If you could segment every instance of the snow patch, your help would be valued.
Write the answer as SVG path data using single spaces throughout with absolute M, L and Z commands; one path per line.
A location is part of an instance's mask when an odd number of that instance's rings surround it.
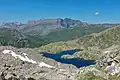
M 112 51 L 106 51 L 103 53 L 110 53 Z
M 40 62 L 38 66 L 42 67 L 45 66 L 49 68 L 53 68 L 53 66 L 51 66 L 43 62 Z
M 25 53 L 21 53 L 25 56 L 27 56 L 27 54 Z
M 37 64 L 38 66 L 43 67 L 53 68 L 53 66 L 51 66 L 43 62 L 37 62 L 32 59 L 28 58 L 27 54 L 25 53 L 22 54 L 26 57 L 24 57 L 22 56 L 17 54 L 11 50 L 5 50 L 3 51 L 2 52 L 2 53 L 7 54 L 9 54 L 13 56 L 14 58 L 19 59 L 23 61 L 29 62 L 33 64 Z

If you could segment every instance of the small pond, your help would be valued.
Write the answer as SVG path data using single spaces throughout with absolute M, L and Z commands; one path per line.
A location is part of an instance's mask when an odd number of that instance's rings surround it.
M 71 64 L 77 67 L 78 68 L 85 66 L 93 65 L 97 63 L 96 62 L 92 60 L 85 60 L 81 58 L 76 58 L 68 59 L 60 58 L 64 55 L 72 55 L 76 52 L 78 51 L 76 50 L 65 50 L 67 51 L 63 51 L 59 53 L 53 54 L 44 52 L 40 52 L 41 55 L 45 57 L 49 58 L 61 63 L 67 64 Z

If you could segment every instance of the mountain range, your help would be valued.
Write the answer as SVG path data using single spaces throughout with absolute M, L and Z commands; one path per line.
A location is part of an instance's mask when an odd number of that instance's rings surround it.
M 27 21 L 29 22 L 25 24 L 17 22 L 7 23 L 3 23 L 0 27 L 1 32 L 0 33 L 1 36 L 0 41 L 1 45 L 11 45 L 17 47 L 37 47 L 48 44 L 49 43 L 55 42 L 64 41 L 75 39 L 92 33 L 96 33 L 111 27 L 118 25 L 119 24 L 88 24 L 87 22 L 83 22 L 79 20 L 73 20 L 69 18 L 61 19 L 63 18 L 59 18 L 55 19 L 45 19 L 35 20 Z
M 120 78 L 120 29 L 120 25 L 118 24 L 90 24 L 82 22 L 78 22 L 75 20 L 71 20 L 74 22 L 74 26 L 71 21 L 68 24 L 71 26 L 60 24 L 60 26 L 58 29 L 58 24 L 55 24 L 57 20 L 46 19 L 48 20 L 36 21 L 30 21 L 26 24 L 19 23 L 17 22 L 9 23 L 5 23 L 1 25 L 0 30 L 0 73 L 0 79 L 3 80 L 58 80 L 90 80 L 119 80 Z M 42 55 L 40 55 L 40 52 L 44 53 L 44 52 L 49 54 L 51 55 L 56 54 L 56 55 L 60 53 L 61 51 L 64 52 L 64 51 L 68 54 L 70 49 L 71 50 L 76 50 L 78 51 L 71 55 L 65 55 L 60 57 L 63 59 L 74 59 L 94 60 L 96 64 L 84 67 L 82 67 L 78 68 L 71 64 L 60 63 L 60 62 L 49 58 Z M 41 65 L 38 66 L 38 65 L 41 60 Z M 50 67 L 45 67 L 48 66 Z

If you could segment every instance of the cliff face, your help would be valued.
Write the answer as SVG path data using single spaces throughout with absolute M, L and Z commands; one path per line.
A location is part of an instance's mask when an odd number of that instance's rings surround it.
M 73 27 L 77 26 L 75 25 L 86 24 L 84 23 L 79 20 L 74 20 L 69 18 L 61 19 L 63 18 L 58 18 L 56 19 L 46 19 L 34 20 L 28 21 L 28 24 L 34 25 L 39 24 L 47 24 L 56 25 L 57 29 L 58 28 L 62 27 L 60 28 L 64 27 L 67 28 L 75 26 Z
M 76 27 L 78 25 L 86 24 L 88 23 L 84 23 L 79 20 L 73 20 L 69 18 L 64 18 L 66 19 L 61 19 L 61 26 L 66 27 L 64 28 Z
M 29 23 L 25 25 L 27 26 L 20 30 L 20 31 L 26 34 L 36 35 L 40 34 L 41 35 L 45 35 L 53 31 L 54 30 L 63 28 L 67 28 L 76 27 L 78 25 L 82 25 L 83 23 L 82 22 L 78 20 L 74 20 L 67 18 L 63 19 L 59 18 L 55 19 L 46 19 L 34 20 L 27 22 Z
M 4 23 L 0 26 L 0 27 L 4 27 L 18 30 L 24 33 L 29 34 L 35 34 L 36 36 L 36 33 L 39 34 L 37 33 L 42 34 L 46 34 L 52 31 L 53 30 L 60 28 L 65 28 L 76 27 L 74 26 L 84 24 L 79 20 L 73 20 L 69 18 L 61 19 L 62 18 L 59 18 L 55 19 L 47 19 L 33 20 L 29 20 L 28 23 L 24 24 L 18 22 Z

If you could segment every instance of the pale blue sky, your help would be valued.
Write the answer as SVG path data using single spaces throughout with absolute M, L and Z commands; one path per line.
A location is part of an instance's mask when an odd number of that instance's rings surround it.
M 31 20 L 43 18 L 66 18 L 78 19 L 84 21 L 86 21 L 90 23 L 95 23 L 106 22 L 119 23 L 120 21 L 120 0 L 0 0 L 0 22 L 18 21 L 26 22 L 27 20 Z

